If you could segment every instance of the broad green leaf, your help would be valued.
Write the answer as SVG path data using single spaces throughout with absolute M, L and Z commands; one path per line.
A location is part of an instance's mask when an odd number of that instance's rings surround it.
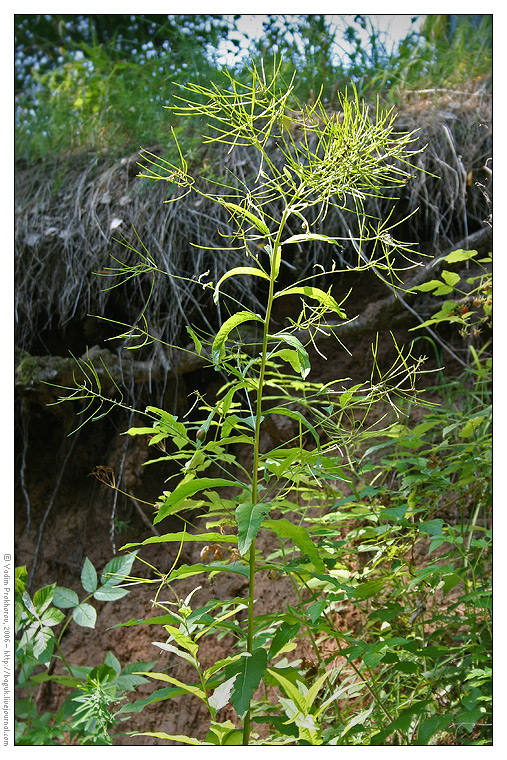
M 145 673 L 140 673 L 140 674 L 154 679 L 163 681 L 179 687 L 185 692 L 193 695 L 199 698 L 201 701 L 206 702 L 206 695 L 202 689 L 197 686 L 186 684 L 164 673 Z
M 84 602 L 73 608 L 72 616 L 76 624 L 82 627 L 94 628 L 95 626 L 97 614 L 94 607 L 87 603 Z
M 443 730 L 450 724 L 454 717 L 453 715 L 435 715 L 424 720 L 420 723 L 417 736 L 418 744 L 427 745 L 431 737 Z
M 41 616 L 41 621 L 43 625 L 50 627 L 57 625 L 65 618 L 65 615 L 59 610 L 53 607 L 50 607 L 43 612 Z
M 34 593 L 33 600 L 34 607 L 36 608 L 38 614 L 40 615 L 48 608 L 51 603 L 53 599 L 54 593 L 56 587 L 56 583 L 47 586 L 42 588 L 38 590 Z
M 301 371 L 301 367 L 297 351 L 290 349 L 283 349 L 270 355 L 270 360 L 278 357 L 287 362 L 291 365 L 294 371 L 300 373 Z
M 410 291 L 428 292 L 437 289 L 435 288 L 439 288 L 444 284 L 439 280 L 431 280 L 427 282 L 417 286 L 413 286 Z
M 53 604 L 57 607 L 64 609 L 74 607 L 79 604 L 79 598 L 76 592 L 70 589 L 63 587 L 56 586 L 53 600 Z
M 236 726 L 230 720 L 219 723 L 211 721 L 210 728 L 206 737 L 206 741 L 209 741 L 216 746 L 236 746 L 242 744 L 243 732 L 235 727 Z
M 177 511 L 180 504 L 190 497 L 205 489 L 214 488 L 222 486 L 241 486 L 237 482 L 223 478 L 195 478 L 184 483 L 176 488 L 162 505 L 159 509 L 153 521 L 155 525 L 167 516 Z
M 441 273 L 442 278 L 447 285 L 452 287 L 459 282 L 461 278 L 459 274 L 455 272 L 451 272 L 447 270 L 443 270 Z
M 236 267 L 225 273 L 220 279 L 215 287 L 213 299 L 215 303 L 218 303 L 220 287 L 223 282 L 230 277 L 242 274 L 245 275 L 259 276 L 269 281 L 269 275 L 261 269 L 252 267 Z
M 15 568 L 15 580 L 14 584 L 15 588 L 15 594 L 21 594 L 26 588 L 26 584 L 28 579 L 28 575 L 26 566 L 19 566 Z
M 50 627 L 44 627 L 38 630 L 33 640 L 33 654 L 35 658 L 40 659 L 54 640 L 54 634 Z
M 346 318 L 346 314 L 340 307 L 336 300 L 330 295 L 330 292 L 325 292 L 317 287 L 307 286 L 299 286 L 286 289 L 275 294 L 275 298 L 282 296 L 293 294 L 303 295 L 319 302 L 319 304 L 336 313 L 342 318 Z
M 120 548 L 123 550 L 137 546 L 143 546 L 151 544 L 173 542 L 189 542 L 204 541 L 209 543 L 214 542 L 225 542 L 236 543 L 238 539 L 233 535 L 224 535 L 218 532 L 211 532 L 199 534 L 193 534 L 182 531 L 175 533 L 170 533 L 159 536 L 153 536 L 140 543 L 130 543 Z
M 240 658 L 238 662 L 226 668 L 227 677 L 236 676 L 231 695 L 231 702 L 239 717 L 242 718 L 248 710 L 255 690 L 259 685 L 267 665 L 267 652 L 262 648 L 257 648 L 250 655 L 246 655 Z
M 470 259 L 477 255 L 477 250 L 471 250 L 457 249 L 444 257 L 444 260 L 450 263 L 454 263 Z
M 307 554 L 310 560 L 318 571 L 322 573 L 327 572 L 324 563 L 319 554 L 317 549 L 304 529 L 300 526 L 295 525 L 285 518 L 275 520 L 264 520 L 263 526 L 272 531 L 282 538 L 290 538 L 296 546 L 300 549 L 302 553 Z
M 463 428 L 460 431 L 458 435 L 461 438 L 468 438 L 472 436 L 479 425 L 483 422 L 484 418 L 483 416 L 479 416 L 467 421 Z
M 236 508 L 235 513 L 238 529 L 238 551 L 242 557 L 249 549 L 253 541 L 256 537 L 262 521 L 268 514 L 270 510 L 270 506 L 264 503 L 259 503 L 255 504 L 249 503 L 242 503 Z
M 93 593 L 97 589 L 98 581 L 97 573 L 93 565 L 90 560 L 86 557 L 82 570 L 81 575 L 81 582 L 83 587 L 86 592 Z
M 360 599 L 366 599 L 376 595 L 379 591 L 383 589 L 385 585 L 385 580 L 381 579 L 373 579 L 360 584 L 354 589 L 355 596 Z
M 262 322 L 263 320 L 257 315 L 250 311 L 242 311 L 233 315 L 228 319 L 224 323 L 219 330 L 215 338 L 212 346 L 211 355 L 212 360 L 215 365 L 219 363 L 225 356 L 225 343 L 228 338 L 230 333 L 241 324 L 247 321 L 255 321 Z
M 118 600 L 122 598 L 130 593 L 128 589 L 123 588 L 113 585 L 105 584 L 96 590 L 93 595 L 96 600 L 101 601 L 113 601 Z
M 109 585 L 113 584 L 117 584 L 125 580 L 129 574 L 134 562 L 136 558 L 137 552 L 134 552 L 126 555 L 115 557 L 106 564 L 102 572 L 101 579 L 101 583 Z
M 228 202 L 223 201 L 219 201 L 223 206 L 232 211 L 240 214 L 253 223 L 256 228 L 262 233 L 267 236 L 270 234 L 269 228 L 267 226 L 264 221 L 260 219 L 248 210 L 236 204 Z

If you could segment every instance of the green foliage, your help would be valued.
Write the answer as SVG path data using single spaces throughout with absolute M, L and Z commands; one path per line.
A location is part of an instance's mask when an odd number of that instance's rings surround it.
M 128 15 L 19 15 L 15 15 L 16 49 L 16 154 L 29 160 L 69 151 L 106 150 L 111 155 L 125 154 L 129 149 L 137 150 L 139 145 L 161 145 L 170 152 L 170 139 L 162 108 L 176 94 L 177 86 L 193 80 L 205 86 L 220 77 L 219 42 L 238 55 L 242 46 L 234 26 L 236 18 L 201 14 L 170 16 L 148 14 Z M 458 16 L 456 29 L 452 30 L 450 17 L 428 16 L 422 35 L 412 33 L 396 47 L 384 40 L 369 16 L 356 15 L 344 37 L 351 49 L 346 60 L 335 52 L 336 33 L 330 27 L 331 17 L 319 13 L 293 16 L 269 15 L 264 24 L 264 33 L 259 41 L 251 40 L 248 49 L 252 61 L 258 65 L 274 52 L 283 57 L 278 76 L 289 87 L 293 70 L 299 71 L 294 85 L 298 99 L 311 107 L 319 93 L 324 103 L 338 107 L 337 93 L 345 82 L 355 81 L 360 96 L 370 99 L 378 92 L 388 102 L 399 103 L 407 91 L 435 88 L 469 87 L 471 82 L 479 83 L 491 77 L 491 16 L 486 16 L 479 27 L 465 15 Z M 176 119 L 173 125 L 189 161 L 197 166 L 205 160 L 198 120 Z M 235 70 L 237 81 L 248 82 L 250 59 L 239 58 Z
M 178 163 L 146 154 L 145 177 L 170 183 L 181 194 L 195 193 L 228 210 L 237 230 L 218 250 L 241 249 L 252 266 L 232 268 L 216 283 L 201 282 L 221 305 L 224 319 L 215 336 L 189 329 L 196 353 L 226 380 L 212 401 L 197 393 L 194 407 L 183 419 L 151 405 L 146 410 L 147 425 L 131 428 L 126 434 L 148 436 L 156 461 L 178 466 L 157 502 L 154 524 L 170 518 L 181 520 L 184 529 L 125 545 L 124 550 L 164 542 L 181 544 L 170 571 L 152 570 L 152 577 L 128 580 L 156 585 L 154 618 L 126 621 L 123 626 L 163 626 L 165 640 L 152 643 L 192 667 L 194 678 L 184 681 L 163 671 L 145 674 L 164 687 L 119 712 L 140 711 L 152 703 L 190 695 L 199 700 L 209 716 L 205 738 L 151 731 L 141 734 L 191 745 L 274 745 L 321 746 L 490 742 L 491 573 L 489 364 L 476 351 L 475 364 L 461 384 L 438 387 L 447 402 L 441 407 L 418 400 L 415 382 L 424 360 L 394 343 L 396 359 L 387 371 L 379 368 L 378 343 L 373 346 L 370 381 L 357 384 L 348 377 L 325 384 L 311 381 L 311 343 L 330 318 L 345 321 L 345 311 L 331 293 L 302 280 L 283 285 L 291 243 L 320 239 L 337 248 L 346 241 L 316 233 L 304 214 L 315 207 L 317 224 L 323 224 L 332 205 L 350 217 L 349 237 L 359 255 L 354 273 L 370 269 L 384 281 L 402 288 L 392 264 L 396 252 L 410 262 L 410 247 L 393 239 L 394 226 L 365 216 L 362 200 L 369 194 L 382 195 L 386 186 L 401 187 L 410 177 L 413 135 L 394 132 L 392 113 L 378 108 L 373 122 L 356 92 L 341 101 L 343 119 L 327 118 L 320 100 L 297 116 L 302 135 L 293 132 L 295 91 L 282 85 L 280 62 L 271 71 L 252 69 L 249 85 L 228 73 L 222 85 L 187 84 L 173 109 L 179 117 L 207 118 L 206 141 L 254 147 L 260 160 L 257 179 L 242 191 L 218 182 L 210 187 L 193 174 L 177 140 Z M 248 579 L 248 598 L 210 599 L 197 608 L 192 599 L 199 586 L 181 600 L 177 581 L 219 573 L 236 573 Z M 284 608 L 256 612 L 256 578 L 261 574 L 290 583 L 296 599 Z M 255 314 L 227 295 L 227 280 L 244 276 L 266 279 L 264 309 Z M 92 367 L 66 400 L 85 399 L 90 416 L 106 402 Z M 234 643 L 226 657 L 205 668 L 199 656 L 203 638 L 228 635 Z M 301 299 L 301 314 L 277 331 L 271 316 L 275 299 L 288 295 Z M 264 447 L 260 434 L 279 418 L 293 426 L 287 441 Z M 185 542 L 202 542 L 201 563 L 178 565 Z M 99 594 L 97 573 L 85 563 L 82 582 L 90 593 Z M 276 139 L 286 163 L 280 167 L 272 163 L 266 145 Z M 436 290 L 457 287 L 458 279 L 446 269 Z M 352 608 L 360 625 L 344 628 L 340 616 Z M 279 217 L 266 213 L 266 205 L 274 196 L 281 201 Z M 221 721 L 219 711 L 230 703 L 238 719 Z M 235 456 L 235 443 L 248 451 L 248 468 Z M 148 340 L 154 340 L 142 323 L 134 328 Z M 114 268 L 120 280 L 132 269 Z M 313 659 L 299 654 L 305 642 Z M 94 726 L 108 719 L 101 711 Z M 445 263 L 461 259 L 455 251 Z M 176 601 L 164 601 L 168 590 Z
M 17 745 L 59 745 L 77 741 L 81 744 L 105 745 L 113 743 L 109 731 L 120 719 L 110 710 L 122 700 L 122 695 L 147 681 L 138 671 L 148 671 L 155 663 L 135 663 L 122 668 L 116 657 L 111 653 L 106 656 L 104 664 L 98 667 L 70 666 L 63 654 L 61 647 L 62 637 L 71 621 L 82 627 L 95 628 L 97 610 L 86 600 L 94 598 L 103 602 L 121 598 L 130 591 L 119 585 L 130 571 L 137 554 L 133 553 L 110 560 L 104 567 L 99 584 L 97 572 L 87 557 L 81 575 L 82 587 L 89 595 L 81 603 L 76 592 L 55 583 L 38 590 L 31 598 L 26 590 L 27 572 L 25 567 L 17 567 L 15 573 L 15 665 L 17 673 L 17 688 L 25 690 L 26 697 L 15 700 L 15 735 Z M 38 714 L 33 689 L 50 681 L 73 690 L 56 714 Z M 67 672 L 54 674 L 53 669 L 59 659 Z M 62 610 L 72 611 L 68 618 Z M 61 626 L 57 635 L 55 628 Z

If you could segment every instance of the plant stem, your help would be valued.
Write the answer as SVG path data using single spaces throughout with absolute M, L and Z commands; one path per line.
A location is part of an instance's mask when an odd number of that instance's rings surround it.
M 264 322 L 262 350 L 256 404 L 256 412 L 252 482 L 252 504 L 258 504 L 258 474 L 260 454 L 260 431 L 264 381 L 267 361 L 269 327 L 274 295 L 274 287 L 278 272 L 275 268 L 275 257 L 289 212 L 287 206 L 284 211 L 273 247 L 271 265 L 269 291 Z M 252 654 L 253 648 L 254 604 L 255 574 L 256 570 L 255 559 L 255 539 L 250 546 L 250 560 L 248 616 L 247 651 Z M 251 714 L 249 709 L 245 716 L 243 732 L 243 745 L 248 745 L 249 739 Z

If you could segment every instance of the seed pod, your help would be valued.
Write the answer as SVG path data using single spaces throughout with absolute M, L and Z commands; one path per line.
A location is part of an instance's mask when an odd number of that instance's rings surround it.
M 205 439 L 206 433 L 204 429 L 205 428 L 201 428 L 197 431 L 196 436 L 197 440 L 202 441 Z

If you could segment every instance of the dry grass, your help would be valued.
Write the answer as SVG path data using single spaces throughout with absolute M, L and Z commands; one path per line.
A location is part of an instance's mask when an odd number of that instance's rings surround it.
M 58 332 L 66 325 L 90 313 L 135 323 L 145 303 L 150 285 L 149 276 L 133 279 L 113 290 L 105 290 L 113 281 L 95 274 L 115 264 L 110 255 L 134 265 L 138 257 L 114 241 L 121 236 L 131 245 L 142 251 L 140 240 L 163 271 L 195 280 L 209 269 L 209 279 L 217 280 L 225 270 L 245 259 L 241 252 L 216 253 L 205 248 L 225 244 L 219 236 L 232 233 L 228 220 L 209 202 L 191 194 L 176 203 L 165 204 L 169 185 L 139 180 L 138 153 L 113 164 L 105 156 L 59 156 L 50 164 L 16 167 L 16 345 L 29 351 L 39 336 L 49 330 Z M 421 252 L 428 253 L 445 248 L 479 228 L 489 211 L 478 182 L 488 180 L 486 165 L 492 153 L 491 116 L 491 96 L 480 87 L 467 93 L 433 92 L 407 94 L 398 111 L 397 127 L 401 132 L 420 128 L 420 145 L 428 144 L 426 150 L 416 157 L 418 167 L 431 174 L 415 171 L 391 219 L 400 220 L 420 209 L 402 224 L 396 237 L 419 243 Z M 154 291 L 147 314 L 150 327 L 168 343 L 186 342 L 183 326 L 190 322 L 213 329 L 223 317 L 210 307 L 209 294 L 201 286 L 157 274 Z M 257 172 L 256 158 L 243 148 L 228 154 L 219 145 L 211 155 L 210 166 L 215 174 L 248 185 Z M 308 274 L 315 262 L 328 263 L 338 255 L 327 246 L 315 246 L 294 251 L 292 275 Z M 346 234 L 350 221 L 342 211 L 331 210 L 322 231 L 331 236 Z M 365 210 L 374 217 L 385 218 L 394 203 L 394 199 L 369 199 Z M 258 309 L 258 292 L 245 287 L 245 278 L 240 278 L 234 294 L 242 303 Z M 341 265 L 353 256 L 353 249 L 340 251 Z M 276 145 L 272 145 L 274 160 L 282 159 Z M 296 218 L 287 233 L 298 233 Z M 276 216 L 278 211 L 274 206 L 266 210 Z

